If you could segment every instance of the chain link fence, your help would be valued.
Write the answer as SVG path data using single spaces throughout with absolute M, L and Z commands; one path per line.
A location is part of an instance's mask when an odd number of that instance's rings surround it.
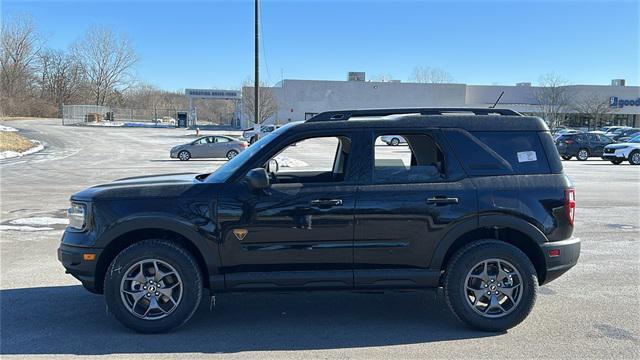
M 174 125 L 176 121 L 178 110 L 172 109 L 144 109 L 122 108 L 94 105 L 63 105 L 63 117 L 62 121 L 63 125 L 75 125 L 105 123 L 133 124 L 140 123 L 158 123 Z

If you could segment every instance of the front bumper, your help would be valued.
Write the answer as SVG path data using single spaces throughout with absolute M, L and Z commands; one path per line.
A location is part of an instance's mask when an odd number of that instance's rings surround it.
M 554 280 L 576 265 L 580 254 L 581 242 L 580 238 L 572 238 L 562 241 L 550 242 L 544 243 L 541 247 L 545 257 L 546 272 L 546 276 L 541 285 L 548 283 Z M 559 251 L 559 255 L 555 256 L 549 255 L 554 251 Z
M 57 252 L 58 259 L 62 264 L 66 271 L 80 281 L 85 288 L 91 292 L 98 293 L 98 288 L 95 280 L 95 276 L 98 260 L 102 252 L 102 249 L 82 247 L 73 246 L 61 243 Z M 88 261 L 83 259 L 83 254 L 95 254 L 95 259 Z

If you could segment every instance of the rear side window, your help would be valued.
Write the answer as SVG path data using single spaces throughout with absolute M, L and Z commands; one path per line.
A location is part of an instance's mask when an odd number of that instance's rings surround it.
M 482 176 L 516 174 L 539 174 L 550 173 L 548 161 L 537 132 L 520 132 L 516 131 L 494 132 L 470 132 L 456 129 L 446 131 L 447 137 L 451 143 L 469 175 L 474 176 Z

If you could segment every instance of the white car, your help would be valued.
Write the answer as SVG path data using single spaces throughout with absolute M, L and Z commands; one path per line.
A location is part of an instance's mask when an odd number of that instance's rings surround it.
M 618 143 L 612 144 L 605 146 L 604 151 L 602 157 L 604 160 L 608 160 L 617 165 L 621 163 L 625 160 L 628 160 L 630 164 L 635 165 L 640 165 L 640 136 L 637 136 L 624 143 Z
M 272 132 L 273 131 L 279 127 L 275 125 L 264 125 L 260 127 L 261 137 Z M 250 141 L 252 137 L 257 133 L 254 129 L 254 128 L 244 129 L 242 136 L 244 140 L 249 141 Z
M 406 144 L 406 140 L 401 136 L 397 135 L 383 135 L 385 136 L 381 136 L 381 141 L 385 142 L 387 145 L 396 146 L 402 143 Z

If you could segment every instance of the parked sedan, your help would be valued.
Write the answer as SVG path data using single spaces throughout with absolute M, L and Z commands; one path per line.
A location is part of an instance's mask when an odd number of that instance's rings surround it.
M 385 135 L 380 137 L 381 141 L 385 142 L 387 145 L 396 146 L 402 143 L 406 144 L 406 140 L 401 136 L 395 135 Z
M 231 159 L 247 148 L 247 142 L 227 136 L 218 135 L 214 136 L 207 136 L 201 137 L 190 143 L 173 147 L 170 151 L 170 158 L 177 158 L 184 161 L 194 158 L 224 158 Z
M 618 143 L 607 145 L 604 150 L 602 157 L 604 160 L 608 160 L 617 165 L 621 163 L 625 160 L 628 160 L 630 164 L 635 165 L 640 165 L 640 136 L 637 136 L 624 143 Z
M 574 156 L 579 160 L 584 161 L 591 157 L 598 157 L 602 156 L 605 146 L 613 143 L 613 140 L 604 135 L 595 133 L 580 133 L 578 134 L 568 134 L 562 135 L 555 140 L 558 151 L 561 156 L 564 160 L 569 160 Z

